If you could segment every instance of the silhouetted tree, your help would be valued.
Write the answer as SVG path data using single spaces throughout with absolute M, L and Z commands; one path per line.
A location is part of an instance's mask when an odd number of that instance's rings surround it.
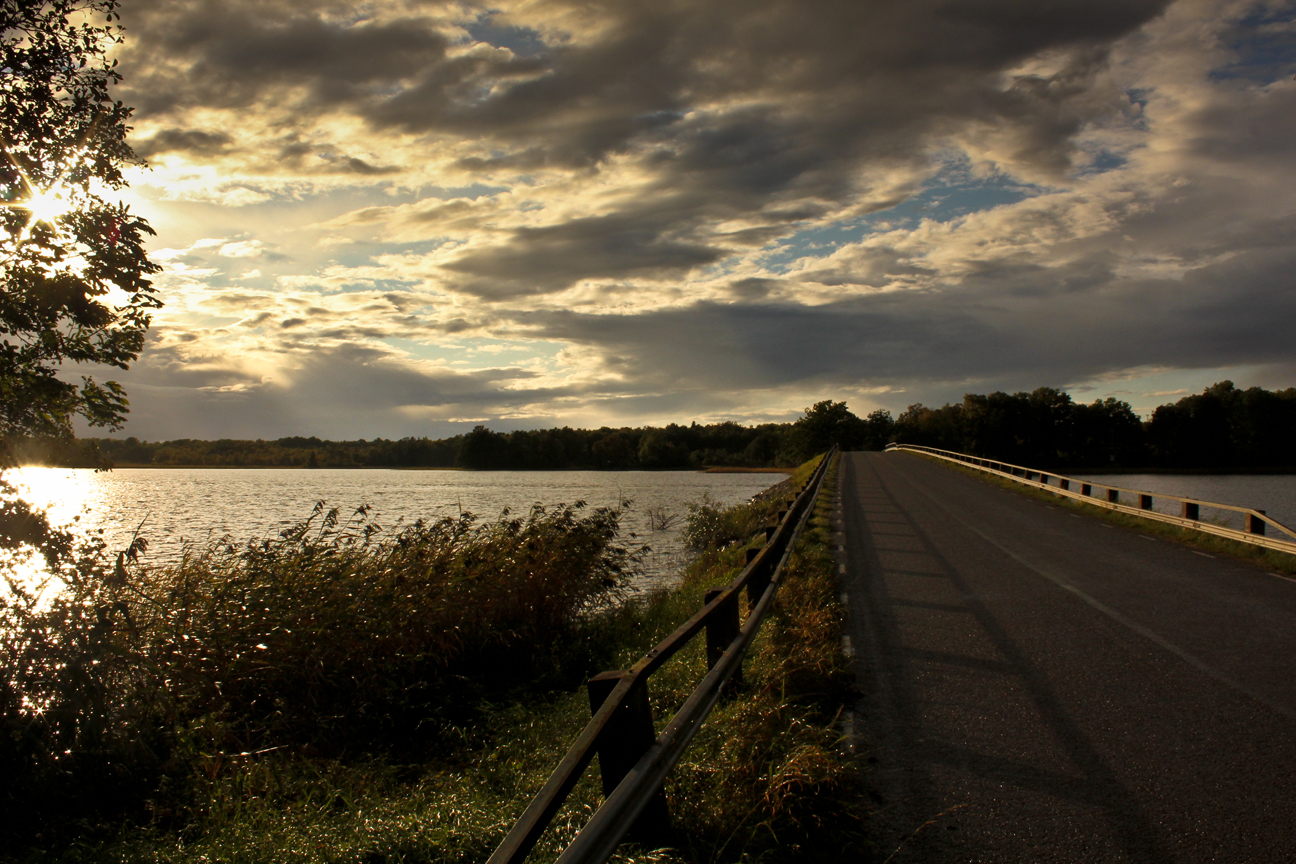
M 844 450 L 859 449 L 867 436 L 864 422 L 850 411 L 846 403 L 825 400 L 805 409 L 803 416 L 794 423 L 790 435 L 790 443 L 800 462 L 827 450 L 835 443 Z
M 120 39 L 115 0 L 3 0 L 0 4 L 0 184 L 0 388 L 0 440 L 29 435 L 71 439 L 73 418 L 79 416 L 92 426 L 120 427 L 129 408 L 124 391 L 115 381 L 99 382 L 83 375 L 79 385 L 67 380 L 63 365 L 92 363 L 126 369 L 142 349 L 152 310 L 161 305 L 147 276 L 158 270 L 143 250 L 143 236 L 153 233 L 145 221 L 101 196 L 126 184 L 120 168 L 135 159 L 126 139 L 129 108 L 111 98 L 108 87 L 120 78 L 106 52 Z

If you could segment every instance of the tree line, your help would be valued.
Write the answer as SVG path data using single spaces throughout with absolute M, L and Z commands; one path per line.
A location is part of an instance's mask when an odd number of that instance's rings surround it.
M 468 433 L 443 439 L 417 438 L 331 441 L 313 437 L 290 437 L 273 440 L 177 440 L 151 443 L 133 437 L 88 439 L 79 442 L 27 440 L 14 445 L 21 461 L 41 464 L 248 467 L 387 467 L 534 470 L 590 469 L 594 470 L 695 469 L 714 467 L 786 467 L 796 465 L 836 443 L 848 450 L 878 450 L 893 442 L 920 444 L 1041 468 L 1175 468 L 1212 470 L 1296 468 L 1291 447 L 1296 440 L 1296 387 L 1272 392 L 1256 386 L 1242 391 L 1228 380 L 1156 409 L 1145 421 L 1125 402 L 1111 398 L 1078 404 L 1064 391 L 1043 386 L 1031 392 L 967 394 L 961 402 L 934 408 L 914 403 L 896 418 L 882 408 L 861 419 L 843 402 L 823 401 L 807 408 L 797 422 L 746 426 L 731 422 L 657 427 L 496 431 L 480 425 Z
M 577 429 L 565 428 L 497 432 L 480 425 L 468 433 L 443 439 L 419 438 L 331 441 L 313 437 L 289 437 L 272 440 L 179 440 L 151 442 L 132 437 L 84 439 L 79 442 L 28 440 L 14 444 L 20 460 L 27 463 L 91 466 L 103 461 L 120 466 L 465 468 L 479 470 L 572 470 L 696 469 L 710 467 L 784 467 L 799 464 L 806 459 L 793 423 L 745 426 L 732 422 L 702 425 L 695 422 L 688 426 L 673 424 L 663 427 Z
M 1222 381 L 1198 393 L 1156 408 L 1149 419 L 1143 421 L 1126 402 L 1110 398 L 1087 404 L 1073 402 L 1069 394 L 1049 387 L 1013 394 L 966 395 L 962 402 L 931 409 L 916 403 L 895 419 L 888 435 L 890 440 L 936 447 L 1039 468 L 1152 468 L 1222 470 L 1296 468 L 1292 447 L 1296 439 L 1296 388 L 1272 391 L 1257 387 L 1241 390 L 1230 381 Z

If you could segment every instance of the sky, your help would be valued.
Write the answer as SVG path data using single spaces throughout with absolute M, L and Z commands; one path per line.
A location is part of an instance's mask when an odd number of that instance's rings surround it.
M 787 421 L 821 399 L 845 400 L 857 414 L 960 400 L 963 394 L 1062 387 L 1080 402 L 1115 395 L 1143 413 L 1221 380 L 1276 389 L 1296 383 L 1296 3 L 1220 0 L 498 0 L 487 5 L 396 0 L 336 4 L 303 0 L 123 0 L 118 97 L 134 107 L 132 145 L 148 164 L 130 169 L 124 200 L 158 231 L 149 248 L 163 302 L 142 357 L 120 379 L 132 398 L 126 434 L 142 438 L 441 437 L 469 429 Z

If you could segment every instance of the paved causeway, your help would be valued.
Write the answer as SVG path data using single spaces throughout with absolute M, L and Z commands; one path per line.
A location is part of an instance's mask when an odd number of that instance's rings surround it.
M 854 722 L 858 746 L 873 762 L 869 781 L 876 810 L 870 822 L 879 862 L 1102 862 L 1296 862 L 1296 583 L 1245 563 L 1212 557 L 992 486 L 941 465 L 909 454 L 846 453 L 841 472 L 843 589 L 848 595 L 853 650 L 862 692 Z

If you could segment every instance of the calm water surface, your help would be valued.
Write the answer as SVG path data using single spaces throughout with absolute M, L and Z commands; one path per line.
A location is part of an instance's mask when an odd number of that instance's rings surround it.
M 503 472 L 432 471 L 377 469 L 118 469 L 104 474 L 82 469 L 25 468 L 17 472 L 29 490 L 30 499 L 46 507 L 60 525 L 76 520 L 86 531 L 102 529 L 111 549 L 124 548 L 136 528 L 150 541 L 147 559 L 157 564 L 178 560 L 184 542 L 204 543 L 227 534 L 240 541 L 276 536 L 280 530 L 309 516 L 317 500 L 340 508 L 343 518 L 363 503 L 372 506 L 370 517 L 389 531 L 413 521 L 472 512 L 485 521 L 498 517 L 505 508 L 523 516 L 535 502 L 550 505 L 584 500 L 589 507 L 616 506 L 623 498 L 633 501 L 622 522 L 622 540 L 651 546 L 644 564 L 643 588 L 674 576 L 684 560 L 679 534 L 687 504 L 706 495 L 726 505 L 741 502 L 785 478 L 780 474 L 707 474 L 695 472 L 597 472 L 593 471 Z M 652 530 L 647 514 L 652 510 L 679 516 L 668 530 Z
M 1186 475 L 1140 474 L 1101 475 L 1077 475 L 1077 478 L 1096 484 L 1108 483 L 1120 487 L 1154 493 L 1153 504 L 1155 510 L 1179 515 L 1179 502 L 1156 499 L 1155 492 L 1267 511 L 1267 515 L 1290 528 L 1296 529 L 1296 475 Z M 1242 516 L 1228 511 L 1202 509 L 1202 516 L 1237 529 L 1243 528 Z

